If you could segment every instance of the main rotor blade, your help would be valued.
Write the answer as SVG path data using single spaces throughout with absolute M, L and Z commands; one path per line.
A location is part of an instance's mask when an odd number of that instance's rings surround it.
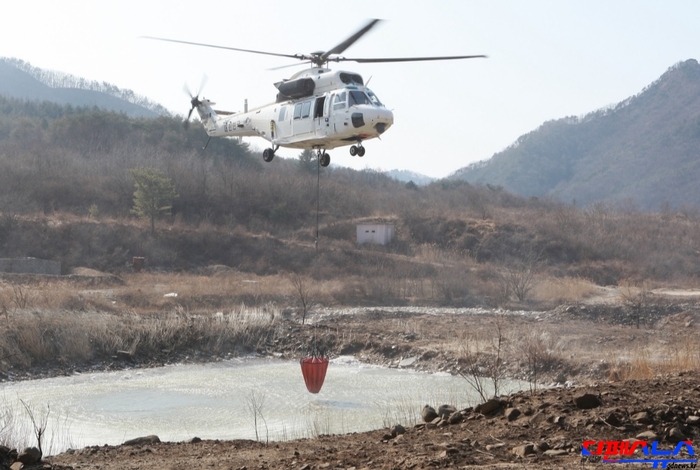
M 279 66 L 271 68 L 266 69 L 266 70 L 271 71 L 279 70 L 287 68 L 296 67 L 303 65 L 310 64 L 314 63 L 311 60 L 299 63 L 295 63 L 282 66 Z
M 376 19 L 372 19 L 363 27 L 355 33 L 342 42 L 331 49 L 324 53 L 323 53 L 321 57 L 323 61 L 327 60 L 330 55 L 335 54 L 340 54 L 353 44 L 377 24 L 382 20 Z
M 330 59 L 328 61 L 353 61 L 359 63 L 380 63 L 403 62 L 428 61 L 447 60 L 456 60 L 478 58 L 486 58 L 489 56 L 483 55 L 469 55 L 467 56 L 453 56 L 419 57 L 393 58 L 348 58 L 342 57 Z
M 179 40 L 155 37 L 145 36 L 140 36 L 143 38 L 162 41 L 186 44 L 191 45 L 215 48 L 243 52 L 251 53 L 274 56 L 291 58 L 298 59 L 302 59 L 306 57 L 298 55 L 285 54 L 261 51 L 237 48 L 201 43 L 192 42 Z

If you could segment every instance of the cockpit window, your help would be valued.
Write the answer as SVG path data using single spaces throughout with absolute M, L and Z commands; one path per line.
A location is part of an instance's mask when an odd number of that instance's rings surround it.
M 349 91 L 349 106 L 364 104 L 370 104 L 370 100 L 364 92 L 360 91 Z
M 383 107 L 383 105 L 376 95 L 370 90 L 368 88 L 366 91 L 372 104 L 379 107 Z
M 336 94 L 333 103 L 333 110 L 345 109 L 346 99 L 346 92 L 343 92 L 341 93 Z
M 340 74 L 340 79 L 342 83 L 347 84 L 364 85 L 362 77 L 358 74 L 355 74 L 342 72 Z

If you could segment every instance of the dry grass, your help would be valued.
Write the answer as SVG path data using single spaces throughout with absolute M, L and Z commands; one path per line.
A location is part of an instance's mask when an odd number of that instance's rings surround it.
M 211 275 L 187 274 L 145 273 L 134 274 L 126 277 L 127 286 L 116 291 L 116 296 L 128 306 L 140 310 L 157 310 L 178 305 L 193 311 L 215 308 L 230 308 L 242 302 L 252 305 L 259 305 L 274 299 L 282 299 L 289 295 L 290 290 L 286 278 L 277 275 L 264 277 L 224 269 Z M 164 297 L 168 294 L 177 294 L 177 297 Z
M 137 356 L 156 357 L 168 352 L 201 351 L 213 354 L 235 351 L 239 348 L 252 350 L 264 344 L 276 336 L 280 313 L 274 306 L 250 308 L 242 305 L 228 311 L 205 314 L 191 314 L 180 308 L 159 315 L 142 315 L 134 313 L 115 313 L 94 311 L 72 312 L 53 310 L 18 311 L 10 314 L 3 334 L 0 338 L 0 367 L 4 368 L 12 365 L 27 366 L 61 363 L 66 364 L 81 363 L 112 356 L 118 351 L 127 351 Z
M 598 287 L 587 279 L 566 277 L 562 278 L 548 278 L 539 279 L 533 287 L 532 294 L 533 300 L 540 302 L 557 304 L 573 302 L 579 302 L 594 294 Z
M 630 358 L 625 360 L 617 360 L 609 361 L 612 365 L 608 372 L 607 380 L 616 381 L 639 379 L 647 379 L 660 374 L 675 373 L 700 369 L 700 345 L 693 336 L 687 334 L 678 336 L 676 341 L 671 344 L 651 347 L 641 347 L 633 351 Z
M 440 265 L 452 265 L 458 262 L 463 262 L 469 264 L 474 264 L 473 260 L 469 258 L 467 251 L 457 249 L 441 247 L 440 245 L 433 243 L 425 243 L 418 245 L 415 249 L 415 259 L 420 262 L 434 263 Z
M 157 273 L 142 273 L 125 276 L 126 286 L 113 290 L 118 306 L 140 312 L 167 311 L 176 306 L 195 312 L 235 308 L 243 302 L 247 305 L 258 306 L 273 303 L 281 308 L 297 306 L 298 295 L 287 273 L 263 276 L 222 268 L 222 270 L 210 275 L 181 273 L 177 274 Z M 316 304 L 329 305 L 342 301 L 346 296 L 361 297 L 378 289 L 384 292 L 385 288 L 398 295 L 402 292 L 415 293 L 417 288 L 411 286 L 407 280 L 388 279 L 385 284 L 380 280 L 349 276 L 344 279 L 316 279 L 304 277 L 310 284 L 314 291 L 312 309 Z M 175 292 L 177 297 L 164 297 Z
M 72 364 L 104 360 L 121 350 L 148 357 L 161 357 L 171 351 L 201 351 L 216 354 L 241 348 L 252 350 L 275 335 L 278 315 L 283 309 L 295 305 L 296 299 L 287 273 L 265 276 L 243 273 L 224 267 L 211 267 L 200 274 L 173 274 L 149 272 L 125 275 L 121 284 L 102 286 L 63 278 L 16 282 L 0 281 L 0 371 L 14 365 L 25 368 L 45 364 Z M 456 261 L 456 266 L 440 268 L 433 275 L 405 272 L 406 266 L 399 263 L 377 270 L 374 276 L 353 275 L 342 278 L 320 279 L 308 278 L 318 292 L 312 311 L 318 305 L 404 305 L 437 304 L 464 305 L 487 298 L 472 294 L 498 287 L 489 270 L 471 262 Z M 630 360 L 607 360 L 610 367 L 605 371 L 614 379 L 642 377 L 665 371 L 699 368 L 700 352 L 690 339 L 676 338 L 672 345 L 658 346 L 652 350 L 638 349 Z M 580 301 L 596 292 L 596 286 L 582 278 L 570 277 L 559 279 L 540 276 L 533 293 L 538 306 Z M 475 322 L 468 335 L 445 335 L 430 347 L 439 353 L 458 357 L 476 351 L 491 354 L 493 332 L 492 326 Z M 396 320 L 398 329 L 421 337 L 427 335 L 421 324 L 410 318 Z M 507 337 L 507 347 L 515 351 L 519 340 Z M 547 338 L 536 337 L 541 342 Z
M 290 306 L 295 299 L 287 276 L 283 275 L 260 276 L 238 272 L 224 267 L 210 274 L 138 273 L 124 276 L 125 285 L 93 287 L 80 282 L 50 278 L 43 279 L 39 277 L 24 283 L 12 283 L 0 281 L 0 315 L 27 310 L 104 311 L 113 313 L 124 312 L 146 313 L 161 312 L 167 313 L 179 307 L 191 313 L 232 310 L 242 304 L 260 306 L 273 302 Z M 316 283 L 324 293 L 339 288 L 336 281 Z

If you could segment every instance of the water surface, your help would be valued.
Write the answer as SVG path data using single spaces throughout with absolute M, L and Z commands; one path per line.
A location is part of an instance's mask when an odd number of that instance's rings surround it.
M 257 430 L 260 440 L 277 440 L 370 430 L 398 423 L 411 424 L 418 420 L 420 411 L 425 403 L 437 406 L 446 402 L 462 408 L 478 401 L 464 379 L 444 373 L 426 373 L 364 365 L 345 356 L 331 361 L 323 388 L 319 394 L 311 394 L 306 390 L 298 362 L 267 359 L 239 359 L 207 364 L 169 366 L 158 368 L 87 374 L 0 385 L 0 394 L 18 417 L 27 418 L 19 399 L 39 410 L 50 408 L 50 426 L 59 427 L 60 441 L 52 453 L 70 447 L 78 448 L 89 445 L 118 444 L 133 437 L 155 434 L 165 441 L 182 441 L 196 436 L 205 439 L 256 439 L 253 408 L 259 409 Z

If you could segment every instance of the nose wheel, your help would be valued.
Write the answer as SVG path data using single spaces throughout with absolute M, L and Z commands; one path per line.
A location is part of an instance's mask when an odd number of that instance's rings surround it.
M 352 145 L 349 150 L 351 156 L 356 156 L 363 157 L 365 154 L 365 149 L 362 145 L 361 143 L 358 145 Z
M 323 167 L 327 167 L 330 163 L 330 155 L 324 150 L 317 150 L 317 157 L 319 160 L 319 165 Z
M 268 163 L 272 161 L 274 158 L 276 150 L 280 147 L 278 145 L 274 147 L 276 148 L 268 148 L 263 151 L 263 160 Z

